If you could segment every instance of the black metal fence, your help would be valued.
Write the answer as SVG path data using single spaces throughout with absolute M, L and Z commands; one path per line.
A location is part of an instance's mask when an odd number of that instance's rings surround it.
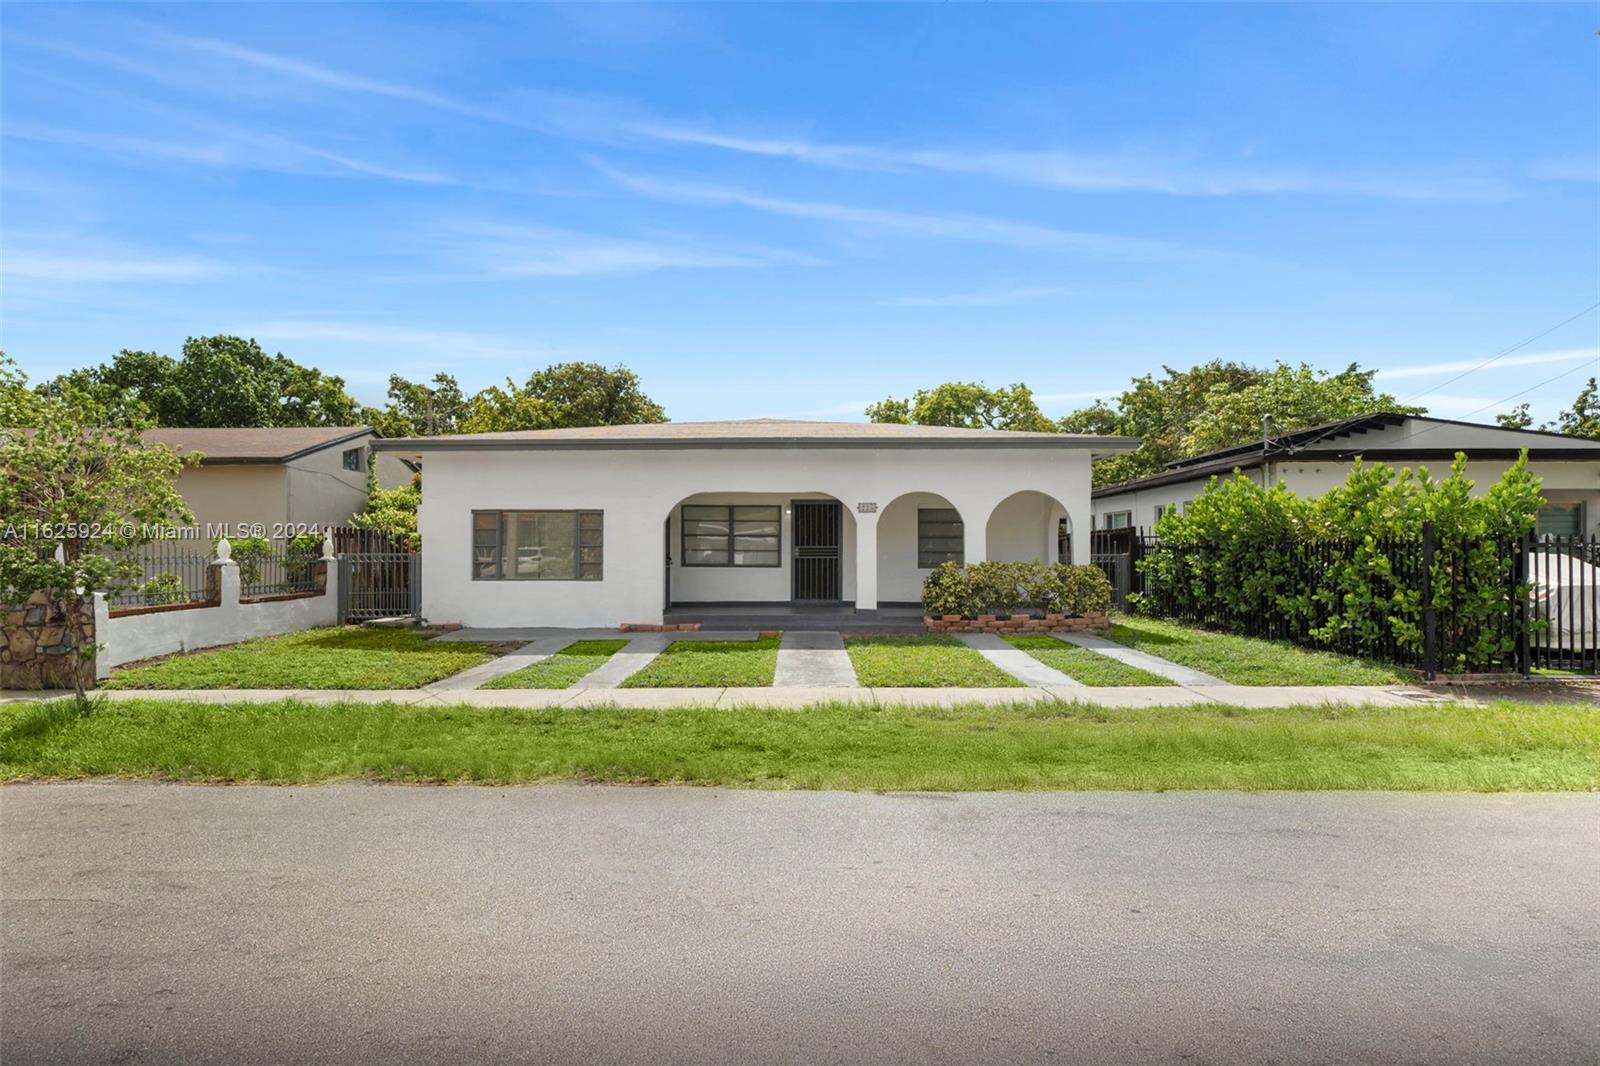
M 252 599 L 273 596 L 311 593 L 317 590 L 316 570 L 323 553 L 320 541 L 270 540 L 262 538 L 251 538 L 233 543 L 231 555 L 238 567 L 241 599 Z
M 1204 627 L 1332 650 L 1413 667 L 1428 675 L 1459 672 L 1600 672 L 1600 542 L 1593 537 L 1441 538 L 1425 523 L 1421 536 L 1258 544 L 1235 563 L 1227 549 L 1198 543 L 1162 553 L 1157 565 L 1139 565 L 1159 543 L 1145 530 L 1096 531 L 1091 558 L 1107 572 L 1119 607 L 1135 599 L 1150 613 Z
M 208 599 L 208 572 L 212 558 L 210 544 L 200 539 L 165 539 L 134 546 L 118 554 L 117 558 L 136 564 L 141 573 L 108 597 L 108 605 L 113 608 L 175 605 L 202 602 Z
M 358 552 L 339 555 L 339 590 L 338 621 L 342 624 L 393 618 L 420 617 L 420 553 L 400 552 Z

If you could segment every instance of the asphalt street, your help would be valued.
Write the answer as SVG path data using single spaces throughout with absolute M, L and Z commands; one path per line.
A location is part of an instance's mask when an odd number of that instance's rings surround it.
M 1600 1063 L 1600 795 L 1218 794 L 856 794 L 569 786 L 501 789 L 346 785 L 292 788 L 99 783 L 0 787 L 0 1061 L 6 1063 L 556 1062 L 561 1063 L 1283 1062 Z

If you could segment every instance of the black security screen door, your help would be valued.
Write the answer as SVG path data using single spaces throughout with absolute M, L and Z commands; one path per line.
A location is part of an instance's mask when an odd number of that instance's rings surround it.
M 835 602 L 841 600 L 841 505 L 835 501 L 792 501 L 793 536 L 792 597 L 794 601 Z

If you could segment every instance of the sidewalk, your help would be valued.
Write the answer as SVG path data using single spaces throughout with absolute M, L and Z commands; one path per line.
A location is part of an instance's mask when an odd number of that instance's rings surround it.
M 1236 685 L 1096 687 L 1072 686 L 1027 688 L 881 688 L 802 686 L 747 688 L 642 688 L 623 690 L 600 688 L 464 690 L 436 689 L 370 690 L 284 689 L 108 690 L 97 694 L 112 701 L 177 700 L 204 703 L 257 703 L 291 699 L 310 703 L 383 702 L 434 707 L 453 706 L 547 708 L 621 707 L 647 709 L 761 707 L 796 710 L 827 703 L 909 706 L 1003 705 L 1025 703 L 1079 704 L 1115 708 L 1216 704 L 1249 707 L 1266 707 L 1310 704 L 1412 706 L 1440 701 L 1441 694 L 1408 686 L 1240 686 Z M 6 693 L 1 702 L 65 697 L 70 693 Z M 1464 694 L 1449 697 L 1461 702 L 1478 702 Z

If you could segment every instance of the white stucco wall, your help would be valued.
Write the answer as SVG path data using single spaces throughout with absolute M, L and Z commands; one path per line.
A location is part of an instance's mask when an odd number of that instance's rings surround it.
M 663 523 L 685 498 L 786 500 L 813 495 L 838 498 L 851 517 L 845 521 L 845 598 L 868 610 L 882 601 L 917 600 L 922 585 L 915 568 L 915 507 L 905 507 L 910 539 L 893 523 L 880 534 L 881 519 L 902 514 L 889 505 L 908 492 L 935 492 L 964 515 L 968 560 L 986 559 L 991 514 L 999 503 L 1019 491 L 1032 490 L 1048 494 L 1078 516 L 1089 514 L 1089 452 L 1080 448 L 914 447 L 888 448 L 774 448 L 427 451 L 419 528 L 424 543 L 423 610 L 428 620 L 480 626 L 608 626 L 660 620 L 663 601 Z M 604 578 L 598 581 L 473 581 L 471 574 L 471 512 L 475 510 L 599 509 L 604 513 Z M 750 580 L 750 599 L 787 600 L 787 571 L 683 572 L 675 575 L 674 599 L 739 600 L 731 582 Z M 1087 563 L 1087 539 L 1073 549 Z M 877 513 L 858 511 L 860 503 L 877 503 Z M 1028 533 L 1043 549 L 1044 530 Z M 905 554 L 891 546 L 908 543 Z
M 672 600 L 679 603 L 781 602 L 790 600 L 793 521 L 789 505 L 794 500 L 831 498 L 817 493 L 772 494 L 768 493 L 705 493 L 683 500 L 671 510 Z M 781 507 L 780 565 L 776 567 L 712 567 L 683 565 L 681 510 L 682 504 L 775 505 Z M 841 505 L 841 573 L 842 599 L 852 602 L 855 597 L 855 520 L 850 505 Z
M 105 678 L 113 666 L 168 654 L 238 643 L 245 640 L 332 625 L 337 621 L 337 564 L 329 557 L 325 592 L 321 595 L 253 603 L 239 601 L 240 583 L 238 565 L 230 562 L 222 566 L 219 604 L 112 618 L 104 594 L 95 593 L 96 633 L 101 646 L 97 658 L 97 676 Z

